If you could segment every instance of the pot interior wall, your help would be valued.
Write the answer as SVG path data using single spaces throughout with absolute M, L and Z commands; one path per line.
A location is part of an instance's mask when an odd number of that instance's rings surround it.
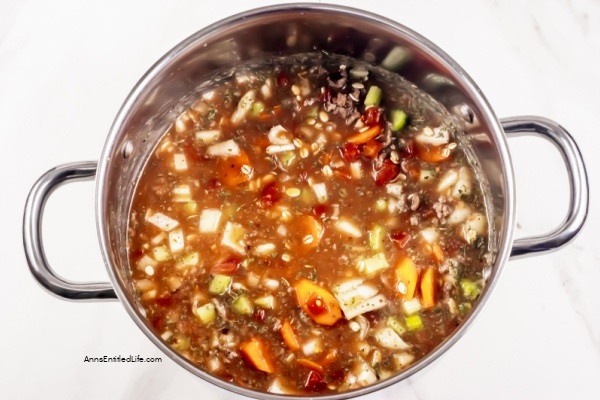
M 330 10 L 326 6 L 314 7 L 306 6 L 287 6 L 224 21 L 202 30 L 183 42 L 155 65 L 136 87 L 121 110 L 112 129 L 101 162 L 103 181 L 97 184 L 104 188 L 99 209 L 99 222 L 105 224 L 106 255 L 129 301 L 133 303 L 128 284 L 127 233 L 128 213 L 136 182 L 147 158 L 158 140 L 179 113 L 194 100 L 193 94 L 209 85 L 215 71 L 252 59 L 306 52 L 321 51 L 346 55 L 378 65 L 383 64 L 419 86 L 461 119 L 464 125 L 465 137 L 476 155 L 487 181 L 494 237 L 491 241 L 497 250 L 509 245 L 504 238 L 512 227 L 506 226 L 506 213 L 510 208 L 505 197 L 507 192 L 504 165 L 498 141 L 502 134 L 491 111 L 481 112 L 479 94 L 454 68 L 451 61 L 437 54 L 423 38 L 384 19 L 365 19 L 350 11 Z M 495 265 L 490 279 L 494 279 L 499 266 Z

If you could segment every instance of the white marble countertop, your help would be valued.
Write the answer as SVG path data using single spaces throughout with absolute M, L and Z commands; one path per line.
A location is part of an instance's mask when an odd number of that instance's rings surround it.
M 0 230 L 2 262 L 0 298 L 0 398 L 122 399 L 228 399 L 239 398 L 195 377 L 165 357 L 161 364 L 84 364 L 84 356 L 140 354 L 145 357 L 163 356 L 133 323 L 119 303 L 70 303 L 53 298 L 34 282 L 26 266 L 21 241 L 22 210 L 28 190 L 39 174 L 60 163 L 98 158 L 111 122 L 129 90 L 154 61 L 188 35 L 212 22 L 250 7 L 272 3 L 267 1 L 90 2 L 3 0 L 0 9 L 0 157 L 2 184 Z M 457 60 L 479 85 L 499 116 L 535 114 L 553 118 L 568 128 L 583 150 L 590 179 L 592 204 L 587 225 L 575 241 L 553 254 L 509 262 L 489 304 L 468 333 L 435 364 L 405 381 L 371 395 L 368 399 L 600 399 L 600 253 L 596 231 L 600 226 L 595 187 L 600 184 L 600 122 L 600 4 L 596 1 L 466 1 L 438 2 L 373 0 L 345 2 L 392 18 L 427 36 Z M 65 186 L 48 203 L 44 229 L 48 257 L 58 272 L 74 280 L 107 280 L 95 234 L 93 183 Z M 530 138 L 510 141 L 517 178 L 519 236 L 547 231 L 562 220 L 567 204 L 567 181 L 560 158 L 550 145 Z

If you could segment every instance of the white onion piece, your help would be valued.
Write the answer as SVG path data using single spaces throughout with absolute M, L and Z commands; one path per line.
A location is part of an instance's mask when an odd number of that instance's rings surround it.
M 358 238 L 362 237 L 362 232 L 358 226 L 347 218 L 339 218 L 334 225 L 337 230 L 342 233 L 354 238 Z
M 222 213 L 219 209 L 206 209 L 202 211 L 200 216 L 199 229 L 201 233 L 216 233 L 219 226 Z
M 347 319 L 351 319 L 359 315 L 376 310 L 383 308 L 387 305 L 387 299 L 382 295 L 380 294 L 360 302 L 355 303 L 351 305 L 347 305 L 345 310 L 344 309 L 344 314 Z
M 356 383 L 361 386 L 369 385 L 377 381 L 377 376 L 374 370 L 367 362 L 360 358 L 355 365 L 354 370 L 353 368 L 353 373 L 356 377 Z
M 327 188 L 326 187 L 325 183 L 315 183 L 311 185 L 311 186 L 319 203 L 323 203 L 327 202 L 328 198 Z
M 468 229 L 474 230 L 478 235 L 484 234 L 486 230 L 486 221 L 484 216 L 480 213 L 473 213 L 467 220 L 464 226 Z
M 389 194 L 397 198 L 400 198 L 402 194 L 403 188 L 401 184 L 387 184 L 386 186 L 385 184 L 386 192 Z
M 154 214 L 145 216 L 146 221 L 154 225 L 160 229 L 164 231 L 169 231 L 173 229 L 179 225 L 179 222 L 159 212 L 154 213 Z
M 200 131 L 196 132 L 195 136 L 198 141 L 204 144 L 208 144 L 212 143 L 218 139 L 219 139 L 221 135 L 221 131 L 219 130 L 202 130 L 204 131 Z
M 415 360 L 415 356 L 411 354 L 407 353 L 395 353 L 397 354 L 393 354 L 393 362 L 396 369 L 399 370 L 406 368 L 409 365 Z
M 379 345 L 387 349 L 394 350 L 405 350 L 411 347 L 410 345 L 403 341 L 401 337 L 391 328 L 387 327 L 376 330 L 374 334 L 375 339 Z
M 452 194 L 455 198 L 459 198 L 463 196 L 471 194 L 472 190 L 472 184 L 471 173 L 467 167 L 461 167 L 458 172 L 458 178 L 456 184 L 452 190 Z
M 172 253 L 177 253 L 183 250 L 185 244 L 183 230 L 181 229 L 177 229 L 170 232 L 169 233 L 169 242 L 170 248 Z
M 439 233 L 437 229 L 433 227 L 427 227 L 429 228 L 424 228 L 420 233 L 422 237 L 427 243 L 431 244 L 437 241 L 438 237 L 439 237 Z
M 440 180 L 437 189 L 438 192 L 443 192 L 445 191 L 454 185 L 455 185 L 458 180 L 458 173 L 454 170 L 449 170 Z
M 455 225 L 464 222 L 468 218 L 472 211 L 471 211 L 470 207 L 464 205 L 464 203 L 459 203 L 455 208 L 447 219 L 447 222 L 451 225 Z
M 287 144 L 275 145 L 271 145 L 266 148 L 267 155 L 268 154 L 276 154 L 295 150 L 295 147 L 293 143 L 289 143 Z
M 269 132 L 268 137 L 269 141 L 274 145 L 283 145 L 291 143 L 291 139 L 286 129 L 281 125 L 276 125 L 271 128 Z
M 221 245 L 228 247 L 238 253 L 244 255 L 246 254 L 246 250 L 244 245 L 242 239 L 245 233 L 244 228 L 239 224 L 235 223 L 227 222 L 222 236 Z
M 410 300 L 406 300 L 402 302 L 402 308 L 403 312 L 407 315 L 411 315 L 421 310 L 422 306 L 420 301 L 419 298 L 415 297 L 414 298 Z
M 441 146 L 448 143 L 450 138 L 449 131 L 445 128 L 441 127 L 437 127 L 432 129 L 429 127 L 425 127 L 420 133 L 415 136 L 415 141 L 421 144 L 429 145 L 434 146 Z
M 188 169 L 188 165 L 186 156 L 182 153 L 177 153 L 175 154 L 174 155 L 174 167 L 176 171 L 185 171 Z
M 275 244 L 271 243 L 263 243 L 265 244 L 261 244 L 254 247 L 252 252 L 254 255 L 261 256 L 267 256 L 273 253 L 276 249 L 276 248 Z
M 279 394 L 290 395 L 295 394 L 295 392 L 286 386 L 281 377 L 276 377 L 271 383 L 267 389 L 269 393 Z
M 255 101 L 256 94 L 254 90 L 252 90 L 245 93 L 240 100 L 237 108 L 232 115 L 230 121 L 235 127 L 245 120 L 246 116 L 250 110 L 254 101 Z
M 311 338 L 306 341 L 302 346 L 302 351 L 304 355 L 308 356 L 319 353 L 323 351 L 323 344 L 321 339 L 319 338 Z
M 207 148 L 207 155 L 214 157 L 230 157 L 239 156 L 241 153 L 240 147 L 238 145 L 234 140 L 226 140 L 228 141 L 217 143 L 212 145 Z

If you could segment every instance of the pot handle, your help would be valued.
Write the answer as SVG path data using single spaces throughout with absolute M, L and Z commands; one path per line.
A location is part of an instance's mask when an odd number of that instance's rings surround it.
M 579 148 L 570 134 L 556 122 L 542 117 L 532 116 L 520 116 L 502 119 L 501 124 L 508 138 L 526 136 L 536 136 L 550 141 L 559 151 L 566 166 L 570 187 L 568 212 L 563 222 L 555 229 L 547 234 L 517 239 L 514 241 L 511 253 L 511 258 L 519 258 L 536 253 L 550 252 L 562 246 L 574 238 L 581 229 L 587 217 L 589 202 L 589 193 L 587 173 Z
M 59 186 L 70 181 L 91 180 L 96 175 L 97 163 L 92 161 L 87 161 L 60 165 L 51 169 L 41 176 L 33 186 L 28 196 L 25 207 L 23 221 L 23 240 L 26 258 L 31 272 L 40 285 L 53 294 L 69 300 L 108 300 L 117 298 L 112 286 L 109 282 L 97 283 L 76 283 L 63 278 L 55 273 L 49 264 L 45 255 L 42 238 L 42 222 L 45 205 L 48 198 Z

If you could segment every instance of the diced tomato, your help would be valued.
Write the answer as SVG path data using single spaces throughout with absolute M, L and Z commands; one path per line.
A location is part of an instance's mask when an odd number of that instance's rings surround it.
M 373 159 L 377 157 L 379 153 L 383 146 L 381 142 L 378 141 L 373 139 L 368 142 L 363 146 L 362 150 L 362 154 L 368 158 Z
M 311 314 L 317 316 L 322 314 L 327 311 L 327 306 L 325 302 L 322 297 L 317 294 L 313 293 L 306 302 L 306 305 Z
M 321 392 L 327 388 L 327 384 L 323 376 L 320 372 L 314 370 L 310 370 L 308 374 L 305 382 L 304 389 L 315 392 Z
M 330 89 L 326 87 L 320 94 L 319 97 L 319 101 L 326 103 L 330 102 L 331 98 L 331 94 Z
M 262 308 L 257 308 L 254 314 L 255 319 L 256 319 L 260 322 L 264 322 L 264 321 L 266 317 L 266 313 L 264 309 Z
M 415 152 L 416 152 L 414 140 L 410 139 L 410 140 L 406 141 L 404 145 L 403 146 L 399 148 L 399 150 L 401 157 L 406 158 L 410 158 L 415 156 Z
M 281 189 L 276 181 L 269 183 L 262 189 L 260 199 L 260 204 L 264 207 L 269 207 L 278 202 L 283 197 Z
M 239 269 L 239 265 L 241 261 L 240 259 L 234 256 L 231 256 L 215 264 L 210 270 L 210 274 L 220 274 L 231 275 L 236 273 Z
M 400 248 L 404 248 L 406 245 L 410 240 L 410 236 L 407 232 L 403 231 L 394 231 L 389 234 L 390 238 L 395 245 Z
M 215 178 L 213 178 L 209 180 L 206 187 L 208 188 L 206 189 L 212 190 L 220 188 L 222 185 L 221 181 Z
M 378 125 L 380 124 L 382 112 L 382 109 L 381 109 L 377 107 L 370 107 L 365 110 L 365 111 L 361 117 L 362 122 L 369 126 Z
M 330 206 L 326 204 L 317 204 L 313 209 L 313 213 L 317 218 L 322 219 L 326 217 L 326 216 L 330 214 Z
M 280 86 L 284 87 L 288 86 L 290 79 L 289 75 L 284 71 L 282 71 L 278 74 L 277 78 L 277 82 L 278 86 Z
M 358 159 L 360 155 L 360 147 L 358 144 L 354 143 L 345 143 L 340 149 L 342 157 L 343 157 L 345 161 L 350 162 L 354 161 Z
M 382 165 L 380 169 L 376 171 L 375 175 L 375 179 L 376 185 L 381 186 L 385 185 L 393 180 L 398 176 L 399 172 L 399 167 L 390 160 L 384 160 Z
M 156 304 L 157 304 L 162 307 L 170 307 L 173 303 L 173 298 L 169 293 L 165 293 L 165 294 L 160 296 L 156 298 Z

